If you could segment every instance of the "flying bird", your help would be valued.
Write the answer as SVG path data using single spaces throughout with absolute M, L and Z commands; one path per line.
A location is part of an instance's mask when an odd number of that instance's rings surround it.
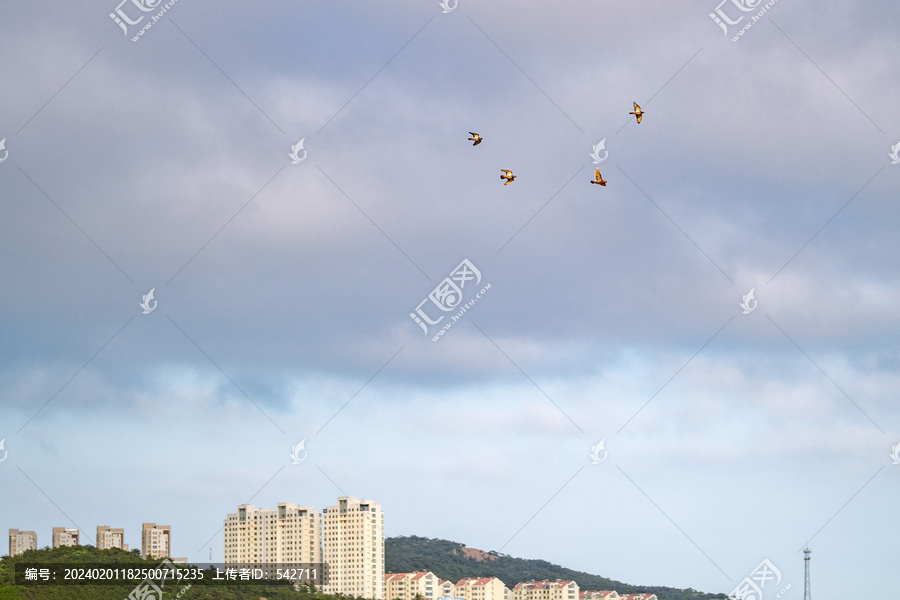
M 631 115 L 635 115 L 637 123 L 640 124 L 644 113 L 639 105 L 633 101 L 634 111 L 630 112 Z
M 469 141 L 474 141 L 473 146 L 477 146 L 479 144 L 483 141 L 483 138 L 477 133 L 473 132 L 469 132 L 473 137 L 468 138 Z
M 597 184 L 606 187 L 607 181 L 602 178 L 599 168 L 595 169 L 595 179 L 590 181 L 591 184 Z
M 501 169 L 504 174 L 500 176 L 500 178 L 506 180 L 504 185 L 509 185 L 516 177 L 511 170 Z

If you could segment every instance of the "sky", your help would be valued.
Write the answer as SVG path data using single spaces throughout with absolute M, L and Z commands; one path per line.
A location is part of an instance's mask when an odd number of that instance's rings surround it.
M 766 558 L 782 576 L 765 587 L 763 600 L 803 598 L 803 546 L 812 548 L 812 591 L 819 599 L 895 589 L 900 481 L 899 256 L 900 97 L 900 5 L 885 1 L 748 0 L 621 3 L 573 0 L 562 5 L 533 1 L 252 2 L 177 0 L 154 22 L 162 3 L 54 1 L 0 4 L 0 441 L 0 529 L 35 530 L 43 547 L 53 526 L 76 527 L 92 543 L 97 524 L 125 528 L 127 543 L 139 548 L 142 521 L 172 525 L 172 555 L 222 560 L 222 521 L 243 502 L 269 508 L 282 501 L 324 509 L 344 494 L 377 501 L 384 508 L 386 536 L 419 535 L 551 562 L 638 585 L 667 585 L 728 594 Z M 647 112 L 639 125 L 630 113 L 634 101 Z M 500 169 L 512 169 L 516 181 L 503 186 Z M 137 24 L 115 23 L 116 8 Z M 597 167 L 608 185 L 590 185 Z

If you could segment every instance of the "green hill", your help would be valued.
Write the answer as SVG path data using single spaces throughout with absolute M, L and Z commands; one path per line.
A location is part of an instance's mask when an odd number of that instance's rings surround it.
M 455 582 L 464 577 L 497 577 L 511 588 L 519 582 L 534 580 L 551 580 L 562 579 L 575 581 L 582 590 L 614 590 L 620 593 L 653 593 L 661 600 L 725 600 L 727 595 L 702 593 L 692 589 L 687 590 L 660 586 L 646 586 L 626 584 L 600 576 L 568 569 L 545 561 L 516 558 L 503 554 L 470 549 L 459 543 L 445 540 L 410 536 L 404 537 L 387 538 L 385 544 L 386 571 L 392 572 L 432 571 L 440 578 Z

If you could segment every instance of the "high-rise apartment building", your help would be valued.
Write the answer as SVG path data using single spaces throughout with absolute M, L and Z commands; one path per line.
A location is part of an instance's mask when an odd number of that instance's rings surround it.
M 287 503 L 278 503 L 276 510 L 259 508 L 249 505 L 239 505 L 236 514 L 229 514 L 224 523 L 224 560 L 225 564 L 288 563 L 321 563 L 321 516 L 314 508 Z
M 384 600 L 384 517 L 381 507 L 374 502 L 350 497 L 340 497 L 337 504 L 323 510 L 323 560 L 328 566 L 329 583 L 323 586 L 324 593 L 341 594 L 375 600 Z
M 15 556 L 23 553 L 28 550 L 37 550 L 37 534 L 33 531 L 21 531 L 17 529 L 9 529 L 9 556 Z
M 512 600 L 578 600 L 579 596 L 579 586 L 574 581 L 564 580 L 548 581 L 539 581 L 523 582 L 516 585 L 513 589 Z
M 418 597 L 428 600 L 435 600 L 442 595 L 439 578 L 431 572 L 415 572 L 411 573 L 402 573 L 384 574 L 384 599 L 389 600 L 414 600 Z
M 74 546 L 79 544 L 79 533 L 78 529 L 72 529 L 61 527 L 54 527 L 52 530 L 52 548 L 57 548 L 63 546 Z
M 494 577 L 490 578 L 465 578 L 456 583 L 454 587 L 454 596 L 468 600 L 503 600 L 508 593 L 506 586 L 500 579 Z
M 101 549 L 106 549 L 117 548 L 128 552 L 128 545 L 124 543 L 124 528 L 112 528 L 105 526 L 97 526 L 96 537 L 96 548 Z
M 144 558 L 171 558 L 171 542 L 170 537 L 171 527 L 167 525 L 158 525 L 155 523 L 143 523 L 142 528 L 142 543 L 141 556 Z

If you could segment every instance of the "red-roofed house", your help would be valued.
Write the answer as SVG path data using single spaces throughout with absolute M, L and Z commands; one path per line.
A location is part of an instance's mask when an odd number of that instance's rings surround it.
M 385 573 L 384 578 L 384 599 L 389 600 L 415 600 L 417 595 L 426 600 L 436 600 L 441 594 L 441 589 L 439 585 L 439 578 L 431 572 L 415 572 L 411 573 Z
M 468 600 L 505 600 L 506 585 L 499 579 L 493 576 L 492 578 L 465 578 L 456 583 L 454 596 Z
M 519 582 L 512 590 L 511 600 L 578 600 L 580 596 L 578 585 L 574 581 L 564 580 L 551 581 L 545 580 L 543 581 Z
M 438 583 L 439 591 L 438 597 L 451 598 L 455 596 L 455 585 L 451 581 L 440 579 Z
M 580 600 L 621 600 L 622 596 L 618 595 L 616 591 L 602 590 L 597 591 L 593 590 L 587 590 L 580 593 Z

